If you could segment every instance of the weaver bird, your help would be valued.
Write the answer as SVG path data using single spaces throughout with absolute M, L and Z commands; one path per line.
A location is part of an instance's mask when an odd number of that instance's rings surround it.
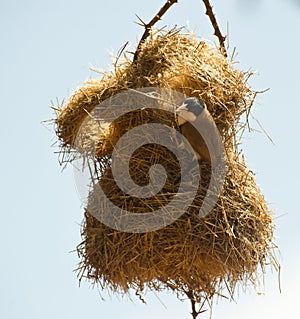
M 191 145 L 197 159 L 205 162 L 210 163 L 221 155 L 221 141 L 218 130 L 213 119 L 204 103 L 200 98 L 194 97 L 189 97 L 174 111 L 178 116 L 178 122 L 181 132 Z

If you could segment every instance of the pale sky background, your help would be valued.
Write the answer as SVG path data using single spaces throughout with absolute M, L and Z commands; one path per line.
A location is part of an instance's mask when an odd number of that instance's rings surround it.
M 180 302 L 173 294 L 159 293 L 159 299 L 153 294 L 146 295 L 147 305 L 142 304 L 133 294 L 133 303 L 129 299 L 103 294 L 105 301 L 101 300 L 97 289 L 92 289 L 89 283 L 83 283 L 79 289 L 74 269 L 79 261 L 75 252 L 70 253 L 80 241 L 80 225 L 83 215 L 83 209 L 76 193 L 71 166 L 62 173 L 52 146 L 56 136 L 40 123 L 54 116 L 49 107 L 50 101 L 65 98 L 88 77 L 94 76 L 88 66 L 95 66 L 108 70 L 110 66 L 110 52 L 116 52 L 126 41 L 130 41 L 132 50 L 143 30 L 136 23 L 135 12 L 147 22 L 162 5 L 164 0 L 147 1 L 135 0 L 122 1 L 68 0 L 0 0 L 0 94 L 2 122 L 0 128 L 2 143 L 1 168 L 1 202 L 0 309 L 0 319 L 107 318 L 137 319 L 144 318 L 190 318 L 190 303 Z M 213 319 L 234 319 L 299 318 L 298 303 L 300 281 L 299 266 L 300 215 L 297 205 L 299 198 L 299 142 L 300 40 L 300 1 L 292 0 L 214 0 L 213 4 L 221 27 L 224 32 L 228 22 L 230 51 L 237 46 L 239 68 L 257 70 L 258 74 L 252 78 L 251 83 L 258 90 L 270 88 L 268 92 L 258 98 L 253 111 L 275 142 L 275 147 L 263 134 L 255 133 L 245 138 L 243 146 L 249 167 L 257 173 L 257 181 L 276 216 L 278 244 L 281 250 L 281 270 L 282 294 L 278 289 L 277 274 L 269 271 L 265 279 L 265 287 L 261 287 L 258 292 L 252 289 L 245 293 L 241 291 L 235 302 L 221 300 L 213 308 Z M 168 11 L 159 26 L 187 25 L 198 35 L 215 41 L 201 0 L 181 0 Z M 208 318 L 209 314 L 204 314 L 201 318 Z

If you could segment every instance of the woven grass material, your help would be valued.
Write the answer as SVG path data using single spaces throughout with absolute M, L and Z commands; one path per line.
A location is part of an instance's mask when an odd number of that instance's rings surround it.
M 160 230 L 144 233 L 128 233 L 114 230 L 102 223 L 86 211 L 82 232 L 83 241 L 78 247 L 81 262 L 78 269 L 78 275 L 118 292 L 127 292 L 132 287 L 139 295 L 146 286 L 157 291 L 166 288 L 182 293 L 193 290 L 196 298 L 211 297 L 225 287 L 233 294 L 235 286 L 239 282 L 246 284 L 250 281 L 255 284 L 258 265 L 265 266 L 272 247 L 273 231 L 272 217 L 263 196 L 256 185 L 253 174 L 247 169 L 241 157 L 237 155 L 236 133 L 247 124 L 241 121 L 241 115 L 247 115 L 252 105 L 255 94 L 247 84 L 249 73 L 244 73 L 234 68 L 233 64 L 205 42 L 200 42 L 192 35 L 173 31 L 158 33 L 153 32 L 143 45 L 140 55 L 135 63 L 126 58 L 116 66 L 113 73 L 104 73 L 100 79 L 90 80 L 83 86 L 76 90 L 65 105 L 59 110 L 56 122 L 58 138 L 61 142 L 64 161 L 73 161 L 71 155 L 74 150 L 83 156 L 85 147 L 96 145 L 95 162 L 98 166 L 99 174 L 99 183 L 106 195 L 116 205 L 136 213 L 143 213 L 153 211 L 169 202 L 178 189 L 178 163 L 172 153 L 157 145 L 149 145 L 140 148 L 133 154 L 130 164 L 130 172 L 133 179 L 138 185 L 146 185 L 149 181 L 148 172 L 151 165 L 159 163 L 165 167 L 168 177 L 164 188 L 154 197 L 142 200 L 125 194 L 118 188 L 112 176 L 109 159 L 116 143 L 121 136 L 135 126 L 146 123 L 157 122 L 178 128 L 175 117 L 152 110 L 135 111 L 121 117 L 100 130 L 92 125 L 86 127 L 85 134 L 90 138 L 78 140 L 78 131 L 83 122 L 97 105 L 113 95 L 132 88 L 149 87 L 158 87 L 175 90 L 190 96 L 198 96 L 204 101 L 213 117 L 222 137 L 227 155 L 227 171 L 223 191 L 213 211 L 204 218 L 199 218 L 197 214 L 205 196 L 210 175 L 210 168 L 208 164 L 201 163 L 201 181 L 197 195 L 186 213 L 173 223 Z M 92 189 L 89 199 L 89 206 L 101 206 Z
M 252 104 L 255 93 L 247 86 L 247 81 L 251 73 L 239 71 L 233 67 L 233 62 L 227 60 L 224 56 L 204 42 L 199 42 L 196 37 L 190 34 L 181 34 L 175 30 L 163 34 L 155 33 L 151 35 L 143 46 L 139 57 L 135 64 L 125 57 L 123 61 L 116 65 L 113 73 L 103 73 L 101 79 L 90 80 L 86 81 L 85 85 L 77 89 L 67 102 L 58 112 L 57 121 L 57 135 L 68 153 L 68 146 L 74 146 L 78 131 L 82 123 L 95 106 L 112 96 L 131 88 L 158 87 L 175 90 L 190 96 L 198 96 L 205 102 L 217 125 L 225 141 L 231 143 L 238 127 L 240 117 L 248 111 Z M 93 135 L 94 128 L 90 131 Z
M 158 290 L 166 287 L 181 292 L 192 290 L 198 298 L 205 296 L 211 297 L 220 290 L 225 280 L 231 295 L 238 280 L 246 284 L 249 280 L 254 283 L 256 279 L 256 272 L 258 264 L 264 265 L 272 238 L 273 228 L 270 214 L 263 197 L 256 186 L 253 176 L 237 158 L 232 158 L 224 187 L 224 191 L 213 211 L 208 216 L 200 219 L 197 215 L 205 194 L 205 181 L 201 183 L 198 193 L 188 212 L 172 224 L 160 230 L 142 234 L 133 234 L 116 231 L 104 225 L 86 211 L 82 235 L 84 240 L 78 250 L 83 259 L 79 268 L 79 274 L 114 290 L 127 292 L 130 287 L 140 291 L 147 285 Z M 100 184 L 106 194 L 115 204 L 137 213 L 143 213 L 149 211 L 149 206 L 154 210 L 168 203 L 177 187 L 171 182 L 166 184 L 163 190 L 157 197 L 145 200 L 133 199 L 120 191 L 115 183 L 110 170 L 101 179 Z M 146 150 L 141 149 L 142 154 L 153 153 L 152 160 L 157 160 L 158 149 Z M 148 165 L 148 157 L 143 161 L 137 159 L 140 154 L 136 153 L 136 162 L 139 166 Z M 90 205 L 101 205 L 92 194 Z M 141 173 L 137 171 L 136 175 L 132 174 L 133 179 L 138 178 L 141 183 Z M 208 168 L 202 166 L 202 171 Z M 210 175 L 204 172 L 204 176 Z

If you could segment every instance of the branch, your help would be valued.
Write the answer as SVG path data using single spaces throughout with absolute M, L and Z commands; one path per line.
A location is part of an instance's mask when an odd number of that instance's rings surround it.
M 189 299 L 191 303 L 192 310 L 191 314 L 193 319 L 196 319 L 200 313 L 204 312 L 200 310 L 203 310 L 201 308 L 203 307 L 201 307 L 199 311 L 196 310 L 196 302 L 193 291 L 191 290 L 187 290 L 189 291 L 185 291 L 185 293 Z
M 153 27 L 155 23 L 159 21 L 169 8 L 174 4 L 178 2 L 178 0 L 168 0 L 165 4 L 159 11 L 152 19 L 148 24 L 144 23 L 139 17 L 139 19 L 141 23 L 145 28 L 145 30 L 139 42 L 136 50 L 134 56 L 133 61 L 136 61 L 138 57 L 142 45 L 145 41 L 149 35 L 152 27 Z
M 227 57 L 227 52 L 225 48 L 225 44 L 224 44 L 226 37 L 223 36 L 218 25 L 216 18 L 213 12 L 212 7 L 209 1 L 210 0 L 203 0 L 204 3 L 206 8 L 206 14 L 209 18 L 215 31 L 214 34 L 219 40 L 221 50 L 225 57 Z
M 192 318 L 195 319 L 196 319 L 199 313 L 196 310 L 196 302 L 194 298 L 193 292 L 190 289 L 186 294 L 190 300 L 192 309 Z
M 192 310 L 191 314 L 193 319 L 197 319 L 198 316 L 203 313 L 207 311 L 208 310 L 202 310 L 204 306 L 207 301 L 207 297 L 202 301 L 199 300 L 200 305 L 199 310 L 196 310 L 196 307 L 197 301 L 195 297 L 194 292 L 195 291 L 191 290 L 185 291 L 184 289 L 184 292 L 187 296 L 191 303 Z

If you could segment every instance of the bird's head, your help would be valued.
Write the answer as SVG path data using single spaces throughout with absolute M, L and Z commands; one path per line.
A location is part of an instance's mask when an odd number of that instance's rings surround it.
M 188 121 L 191 122 L 195 121 L 197 118 L 202 112 L 206 107 L 204 103 L 200 98 L 194 97 L 190 97 L 186 99 L 185 100 L 182 105 L 178 107 L 175 111 L 175 112 L 178 116 L 178 122 L 179 126 L 183 124 Z

